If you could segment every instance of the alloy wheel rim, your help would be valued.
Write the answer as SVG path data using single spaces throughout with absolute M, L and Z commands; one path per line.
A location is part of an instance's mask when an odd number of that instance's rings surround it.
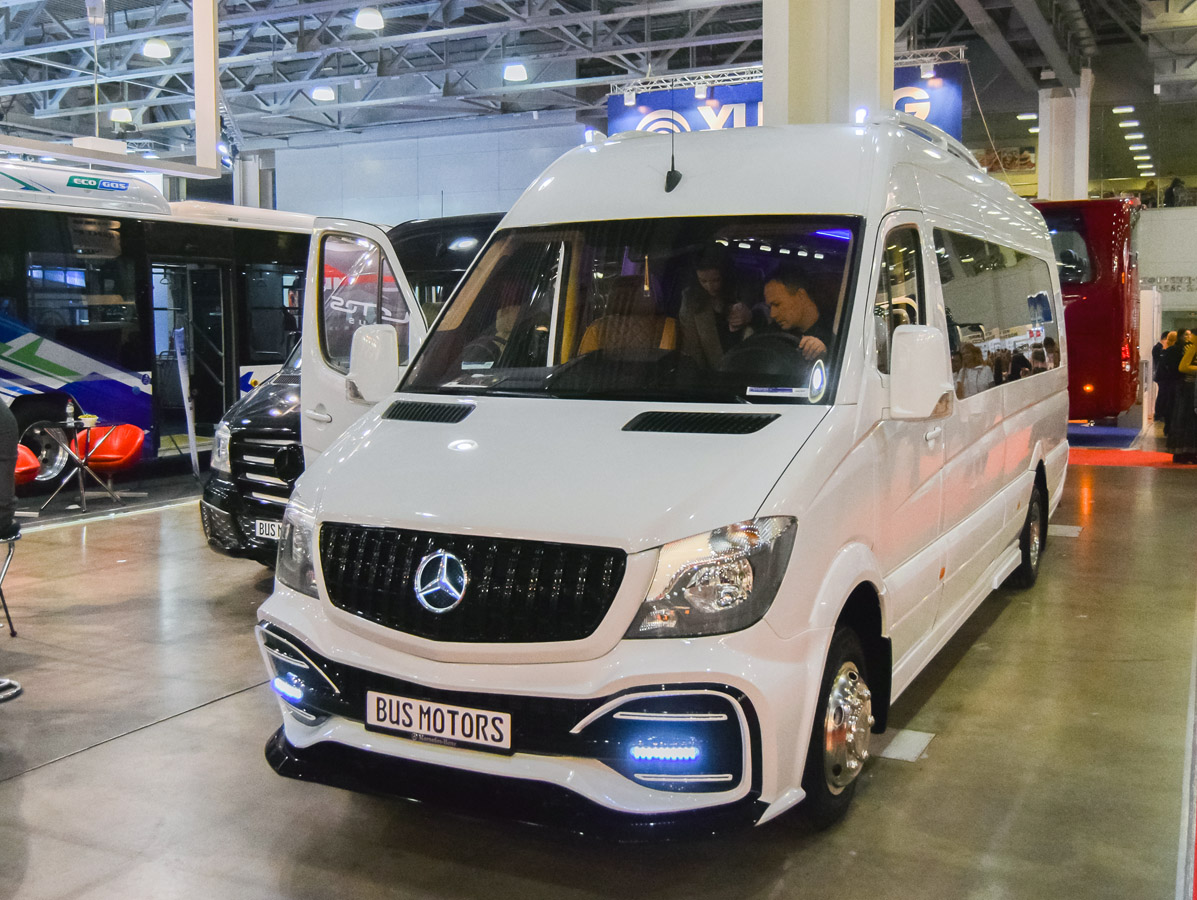
M 832 682 L 826 705 L 824 731 L 824 772 L 827 785 L 832 794 L 839 794 L 856 779 L 869 755 L 868 750 L 871 727 L 874 721 L 871 711 L 871 693 L 855 663 L 850 660 L 843 663 Z

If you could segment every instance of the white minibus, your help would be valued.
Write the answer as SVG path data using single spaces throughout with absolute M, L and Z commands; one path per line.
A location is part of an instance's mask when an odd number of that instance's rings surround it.
M 550 821 L 567 808 L 576 828 L 701 827 L 737 818 L 762 823 L 799 804 L 822 826 L 841 818 L 892 704 L 991 591 L 1005 583 L 1032 586 L 1066 473 L 1067 357 L 1055 256 L 1041 214 L 985 173 L 961 144 L 918 120 L 890 115 L 865 124 L 748 128 L 669 136 L 626 134 L 567 152 L 525 191 L 479 254 L 404 372 L 397 370 L 396 329 L 367 323 L 346 343 L 333 320 L 321 351 L 344 359 L 345 374 L 332 388 L 303 383 L 304 404 L 379 401 L 307 467 L 285 512 L 274 593 L 260 608 L 257 634 L 283 716 L 266 756 L 281 775 L 459 804 L 485 798 L 507 816 Z

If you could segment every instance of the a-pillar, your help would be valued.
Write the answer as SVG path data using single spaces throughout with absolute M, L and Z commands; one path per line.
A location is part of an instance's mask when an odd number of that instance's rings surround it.
M 1080 85 L 1077 89 L 1058 88 L 1039 90 L 1038 151 L 1036 163 L 1038 174 L 1038 197 L 1045 200 L 1064 200 L 1083 199 L 1088 196 L 1089 162 L 1090 107 L 1094 77 L 1091 69 L 1082 69 Z
M 833 123 L 853 123 L 861 109 L 869 115 L 892 109 L 895 0 L 763 0 L 764 119 L 766 124 Z

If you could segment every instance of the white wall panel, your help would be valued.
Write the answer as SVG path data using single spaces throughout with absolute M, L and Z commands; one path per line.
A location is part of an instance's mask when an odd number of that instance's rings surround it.
M 358 142 L 332 147 L 282 149 L 275 151 L 277 208 L 324 216 L 341 216 L 391 225 L 411 218 L 440 216 L 443 202 L 444 215 L 505 211 L 546 166 L 562 153 L 581 143 L 583 127 L 576 124 L 542 124 L 536 127 L 496 131 L 427 135 L 386 141 Z

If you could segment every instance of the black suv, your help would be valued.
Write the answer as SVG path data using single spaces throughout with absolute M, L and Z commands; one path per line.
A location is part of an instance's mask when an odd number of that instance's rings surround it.
M 305 466 L 300 436 L 300 374 L 301 346 L 296 346 L 281 370 L 231 406 L 216 429 L 209 476 L 200 506 L 204 532 L 212 549 L 228 555 L 252 558 L 273 567 L 282 515 L 296 481 Z M 394 227 L 387 233 L 426 322 L 431 324 L 450 293 L 502 217 L 501 214 L 484 214 L 429 220 L 415 220 Z

